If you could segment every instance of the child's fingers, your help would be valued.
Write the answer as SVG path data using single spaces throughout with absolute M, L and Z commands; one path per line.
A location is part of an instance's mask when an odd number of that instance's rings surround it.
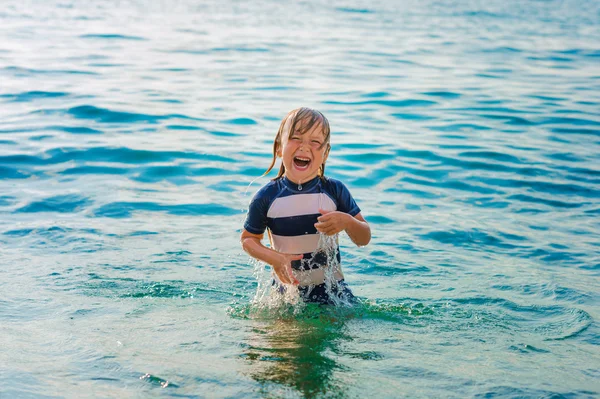
M 321 224 L 315 224 L 315 226 L 318 232 L 328 235 L 331 235 L 328 233 L 329 229 Z
M 329 211 L 325 211 L 325 214 L 320 215 L 322 216 L 317 217 L 317 220 L 322 221 L 328 221 L 335 220 L 336 215 L 332 213 Z
M 291 263 L 290 265 L 288 265 L 286 269 L 289 277 L 290 283 L 291 284 L 298 285 L 299 283 L 298 281 L 293 274 L 293 271 L 291 267 Z
M 318 231 L 326 235 L 331 236 L 341 231 L 341 229 L 337 228 L 335 225 L 331 224 L 322 223 L 318 223 L 314 225 Z
M 333 225 L 331 222 L 319 222 L 314 225 L 317 230 L 322 231 L 330 228 L 334 226 Z
M 324 215 L 331 212 L 331 211 L 326 210 L 319 208 L 319 212 L 323 215 Z
M 289 284 L 291 283 L 288 277 L 287 278 L 287 273 L 284 273 L 278 272 L 276 273 L 280 281 L 285 284 Z

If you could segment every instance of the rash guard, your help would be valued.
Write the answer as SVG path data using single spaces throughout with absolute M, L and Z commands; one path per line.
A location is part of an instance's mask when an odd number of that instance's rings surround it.
M 335 179 L 323 177 L 316 177 L 312 180 L 301 185 L 294 183 L 285 177 L 282 177 L 271 181 L 259 190 L 250 202 L 249 209 L 244 225 L 245 230 L 253 234 L 262 234 L 268 229 L 272 248 L 279 252 L 290 254 L 303 254 L 304 258 L 300 261 L 292 261 L 293 269 L 302 270 L 316 268 L 324 265 L 327 261 L 327 256 L 322 252 L 315 252 L 319 242 L 319 234 L 314 225 L 320 215 L 319 209 L 330 211 L 339 211 L 355 216 L 361 211 L 349 191 L 343 183 Z M 339 245 L 336 245 L 336 258 L 340 261 Z

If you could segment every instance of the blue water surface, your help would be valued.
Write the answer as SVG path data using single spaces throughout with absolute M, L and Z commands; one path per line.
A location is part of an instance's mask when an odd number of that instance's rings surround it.
M 257 2 L 7 0 L 0 9 L 0 398 L 156 397 L 320 397 L 589 398 L 600 396 L 600 5 L 599 1 L 347 1 Z M 256 180 L 270 164 L 272 140 L 285 113 L 301 105 L 319 109 L 331 120 L 333 144 L 326 171 L 349 187 L 371 225 L 374 237 L 368 247 L 356 248 L 344 234 L 340 238 L 346 280 L 362 302 L 353 309 L 307 308 L 300 312 L 257 311 L 251 303 L 257 288 L 256 269 L 238 243 L 249 198 L 268 178 Z

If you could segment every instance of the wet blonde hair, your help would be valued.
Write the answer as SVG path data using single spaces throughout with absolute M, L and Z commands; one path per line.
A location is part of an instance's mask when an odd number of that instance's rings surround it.
M 288 140 L 296 132 L 302 135 L 312 130 L 315 125 L 320 124 L 323 132 L 324 140 L 319 149 L 320 150 L 325 146 L 327 146 L 326 154 L 330 149 L 330 127 L 327 118 L 321 112 L 306 107 L 302 107 L 291 111 L 285 116 L 281 123 L 273 144 L 273 158 L 271 164 L 263 175 L 267 175 L 273 168 L 276 162 L 278 150 L 281 148 L 283 135 L 286 125 L 291 117 L 290 126 L 288 132 Z M 285 167 L 282 162 L 278 175 L 273 180 L 281 178 L 285 172 Z M 325 160 L 319 169 L 319 177 L 324 178 Z

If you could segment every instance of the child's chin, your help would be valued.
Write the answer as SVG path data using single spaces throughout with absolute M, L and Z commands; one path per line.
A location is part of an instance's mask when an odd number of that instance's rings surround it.
M 306 182 L 313 179 L 317 175 L 313 172 L 308 172 L 308 171 L 304 173 L 297 173 L 296 175 L 300 181 L 305 182 Z

